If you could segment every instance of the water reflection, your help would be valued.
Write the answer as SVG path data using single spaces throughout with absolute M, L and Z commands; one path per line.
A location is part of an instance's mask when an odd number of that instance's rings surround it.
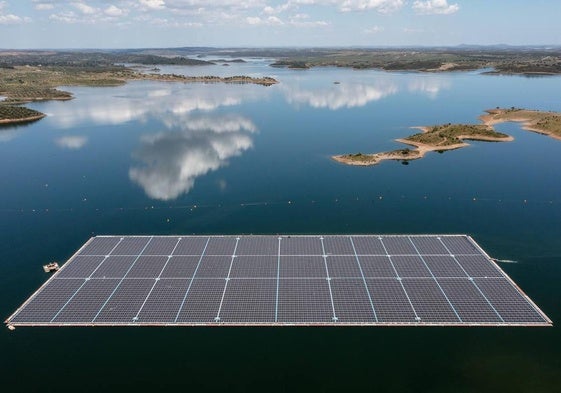
M 98 125 L 116 125 L 133 121 L 145 121 L 150 118 L 161 118 L 168 114 L 178 115 L 185 114 L 195 111 L 211 111 L 221 107 L 239 105 L 244 102 L 261 99 L 268 91 L 260 86 L 253 89 L 237 89 L 224 85 L 215 85 L 211 86 L 194 84 L 188 85 L 177 83 L 170 83 L 162 87 L 162 83 L 143 83 L 131 83 L 125 86 L 118 87 L 119 95 L 113 95 L 105 88 L 98 94 L 89 90 L 85 92 L 75 91 L 76 98 L 71 105 L 61 105 L 45 108 L 54 114 L 48 118 L 60 128 L 71 128 L 87 122 L 92 122 Z
M 17 129 L 17 127 L 13 127 L 7 128 L 8 127 L 3 127 L 1 128 L 0 129 L 0 143 L 10 142 L 21 134 L 20 130 Z
M 308 105 L 314 108 L 327 108 L 331 110 L 336 110 L 344 108 L 362 107 L 369 103 L 397 93 L 399 89 L 395 83 L 384 81 L 373 84 L 365 84 L 349 83 L 337 84 L 327 88 L 303 89 L 297 86 L 284 88 L 286 98 L 289 103 L 298 105 L 303 104 Z
M 59 138 L 55 139 L 55 143 L 60 147 L 66 149 L 74 150 L 78 150 L 82 148 L 87 144 L 88 140 L 87 136 L 64 136 Z
M 201 116 L 193 119 L 183 119 L 185 125 L 181 131 L 164 132 L 142 136 L 140 149 L 134 153 L 134 157 L 144 164 L 130 168 L 129 175 L 131 180 L 141 186 L 150 198 L 161 200 L 170 200 L 188 192 L 193 187 L 196 178 L 228 164 L 228 159 L 239 155 L 244 151 L 252 147 L 253 143 L 250 134 L 256 131 L 256 127 L 249 119 L 239 116 L 233 116 L 213 117 Z M 170 127 L 174 127 L 183 121 L 179 118 L 172 118 L 167 120 Z
M 435 77 L 419 77 L 410 81 L 408 85 L 409 92 L 420 92 L 426 94 L 429 98 L 434 99 L 437 97 L 441 90 L 448 89 L 451 87 L 450 81 Z

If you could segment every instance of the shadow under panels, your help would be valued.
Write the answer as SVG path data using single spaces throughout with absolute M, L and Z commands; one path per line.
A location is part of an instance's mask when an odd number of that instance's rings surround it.
M 238 325 L 417 326 L 429 325 L 446 326 L 551 326 L 551 321 L 482 250 L 471 237 L 464 235 L 332 235 L 278 236 L 103 236 L 91 238 L 73 257 L 5 321 L 10 326 L 34 326 L 157 325 L 188 326 L 199 325 L 234 326 Z

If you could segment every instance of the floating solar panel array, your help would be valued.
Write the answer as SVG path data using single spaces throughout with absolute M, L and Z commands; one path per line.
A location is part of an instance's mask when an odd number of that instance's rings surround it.
M 92 238 L 5 322 L 10 326 L 115 325 L 482 325 L 510 325 L 541 326 L 552 325 L 547 317 L 486 254 L 468 235 L 401 235 L 397 236 L 355 235 L 317 235 L 313 236 L 104 236 Z

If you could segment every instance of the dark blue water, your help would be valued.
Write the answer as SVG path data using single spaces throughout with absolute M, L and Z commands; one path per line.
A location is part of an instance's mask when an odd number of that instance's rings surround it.
M 263 60 L 228 67 L 166 68 L 162 72 L 234 75 L 272 75 L 282 82 L 276 86 L 183 84 L 177 83 L 135 82 L 117 88 L 65 88 L 75 94 L 74 101 L 31 104 L 50 116 L 29 126 L 0 129 L 0 264 L 0 314 L 6 318 L 47 279 L 40 266 L 52 260 L 64 261 L 93 234 L 469 233 L 494 257 L 518 261 L 501 266 L 555 323 L 560 320 L 561 288 L 561 142 L 522 130 L 517 123 L 497 126 L 516 138 L 512 143 L 473 143 L 469 148 L 433 155 L 406 165 L 390 161 L 371 168 L 349 167 L 330 161 L 330 154 L 383 151 L 400 147 L 393 139 L 415 132 L 408 127 L 451 122 L 475 122 L 485 108 L 512 106 L 561 111 L 561 79 L 488 76 L 475 73 L 419 74 L 323 69 L 296 71 L 269 68 Z M 550 392 L 561 391 L 561 330 L 554 328 L 19 328 L 13 332 L 0 329 L 2 384 L 7 391 L 54 391 L 152 390 L 305 391 Z

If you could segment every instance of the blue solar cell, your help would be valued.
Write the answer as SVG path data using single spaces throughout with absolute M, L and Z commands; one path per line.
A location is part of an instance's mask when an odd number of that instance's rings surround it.
M 143 251 L 142 255 L 159 255 L 166 256 L 171 255 L 174 249 L 179 241 L 179 237 L 154 237 Z
M 382 323 L 417 323 L 415 312 L 399 280 L 395 279 L 366 279 L 367 283 L 378 321 Z
M 408 237 L 404 236 L 386 236 L 382 238 L 382 242 L 386 250 L 389 255 L 417 255 L 417 251 L 414 246 L 411 242 Z
M 124 237 L 115 248 L 111 253 L 111 255 L 139 255 L 143 251 L 150 241 L 152 239 L 149 237 Z
M 271 323 L 275 322 L 276 287 L 276 279 L 232 279 L 228 283 L 221 309 L 219 314 L 220 322 L 243 323 Z
M 24 323 L 28 322 L 43 323 L 49 323 L 59 311 L 85 282 L 83 279 L 52 279 L 47 285 L 41 289 L 18 311 L 9 319 L 13 323 Z
M 122 239 L 119 237 L 95 237 L 90 240 L 85 247 L 81 250 L 80 255 L 102 255 L 104 256 L 109 254 L 120 241 Z
M 65 264 L 59 273 L 58 277 L 70 278 L 86 278 L 90 276 L 100 264 L 104 261 L 105 257 L 101 256 L 82 256 L 80 255 L 75 257 Z
M 279 273 L 281 278 L 327 278 L 327 273 L 325 267 L 325 262 L 323 257 L 319 256 L 304 256 L 300 257 L 294 256 L 280 256 L 280 271 Z
M 368 322 L 372 323 L 377 321 L 375 311 L 366 288 L 365 283 L 362 279 L 332 279 L 331 283 L 335 312 L 338 322 L 360 322 L 358 323 Z
M 216 322 L 215 318 L 218 316 L 219 309 L 224 291 L 226 279 L 194 279 L 189 287 L 184 301 L 177 316 L 176 322 L 207 323 Z
M 462 322 L 457 314 L 455 310 L 441 290 L 437 283 L 432 279 L 403 279 L 402 283 L 421 322 L 428 323 L 451 323 L 453 324 Z
M 356 253 L 360 255 L 387 255 L 387 253 L 382 242 L 379 237 L 375 236 L 352 236 L 351 238 L 354 245 L 354 249 L 356 249 Z
M 320 237 L 283 237 L 281 241 L 281 255 L 323 255 L 322 245 Z
M 138 316 L 138 323 L 172 323 L 174 322 L 188 287 L 191 281 L 190 279 L 160 279 L 156 284 L 147 298 Z
M 276 278 L 278 274 L 278 256 L 240 256 L 235 258 L 232 267 L 230 274 L 230 277 L 235 278 Z
M 328 283 L 325 279 L 281 279 L 279 285 L 278 322 L 297 323 L 325 323 L 334 322 L 334 317 L 333 310 L 330 298 L 330 293 Z
M 331 255 L 355 255 L 354 249 L 349 237 L 347 236 L 325 236 L 323 241 L 326 254 Z
M 94 319 L 100 309 L 119 283 L 118 279 L 93 279 L 86 282 L 67 304 L 62 308 L 52 322 L 59 323 L 71 322 L 78 323 L 89 323 Z
M 95 315 L 91 322 L 104 323 L 134 323 L 136 316 L 154 284 L 154 279 L 126 279 L 121 281 L 115 291 L 107 300 L 103 307 L 99 310 L 99 314 Z
M 450 253 L 438 238 L 433 236 L 411 236 L 410 239 L 414 244 L 419 253 L 426 255 L 449 255 Z

